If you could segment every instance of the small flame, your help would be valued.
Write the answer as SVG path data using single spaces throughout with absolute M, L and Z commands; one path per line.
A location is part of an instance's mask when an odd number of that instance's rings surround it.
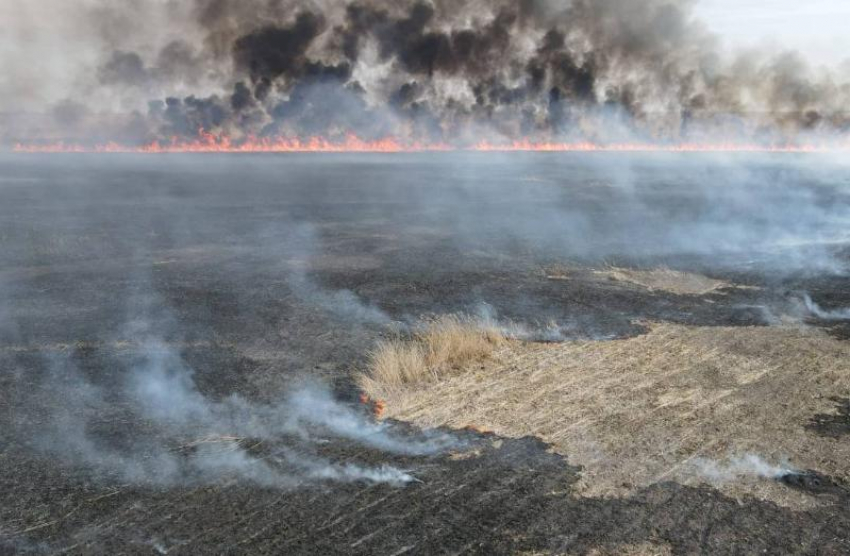
M 715 152 L 719 153 L 728 152 L 756 152 L 799 153 L 826 152 L 846 148 L 827 147 L 812 145 L 794 145 L 790 144 L 772 145 L 761 145 L 754 143 L 677 143 L 671 144 L 661 143 L 657 144 L 649 143 L 615 143 L 607 144 L 588 142 L 538 142 L 527 140 L 522 140 L 504 144 L 492 144 L 486 141 L 478 143 L 472 150 L 484 152 Z
M 386 408 L 386 403 L 382 400 L 376 400 L 373 404 L 373 414 L 375 418 L 379 419 L 383 418 Z
M 386 410 L 386 402 L 382 400 L 373 400 L 367 395 L 364 393 L 360 393 L 359 399 L 361 404 L 367 406 L 376 419 L 382 419 Z
M 505 143 L 492 143 L 485 140 L 467 147 L 457 147 L 445 143 L 409 142 L 392 137 L 368 141 L 350 133 L 339 141 L 317 136 L 305 139 L 281 137 L 260 137 L 253 136 L 237 141 L 226 135 L 213 133 L 200 129 L 196 138 L 188 139 L 174 137 L 168 142 L 154 141 L 142 146 L 130 146 L 112 142 L 90 146 L 61 142 L 45 144 L 16 144 L 12 150 L 21 153 L 147 153 L 151 154 L 168 153 L 404 153 L 462 151 L 483 152 L 710 152 L 721 153 L 744 152 L 781 153 L 808 153 L 850 150 L 850 144 L 813 145 L 738 143 L 610 143 L 534 141 L 526 139 Z

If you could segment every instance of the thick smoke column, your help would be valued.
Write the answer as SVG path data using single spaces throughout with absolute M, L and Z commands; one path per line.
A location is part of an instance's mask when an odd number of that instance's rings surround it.
M 790 141 L 813 133 L 832 135 L 847 130 L 846 106 L 850 89 L 832 76 L 816 75 L 793 52 L 764 56 L 741 54 L 728 61 L 719 54 L 714 39 L 692 15 L 692 0 L 574 0 L 566 3 L 547 0 L 402 0 L 312 0 L 196 0 L 187 7 L 153 3 L 148 11 L 171 11 L 185 38 L 135 50 L 113 37 L 95 72 L 93 89 L 139 100 L 139 110 L 123 119 L 114 135 L 142 142 L 196 136 L 200 129 L 241 140 L 247 137 L 343 137 L 351 132 L 369 140 L 391 136 L 413 141 L 471 144 L 484 140 L 695 141 L 710 138 L 748 138 L 767 142 Z M 127 8 L 103 5 L 89 13 L 88 24 L 100 28 L 108 18 L 118 19 Z M 165 94 L 142 109 L 142 99 L 150 100 L 153 92 Z M 168 90 L 190 91 L 195 84 L 197 94 L 169 95 Z

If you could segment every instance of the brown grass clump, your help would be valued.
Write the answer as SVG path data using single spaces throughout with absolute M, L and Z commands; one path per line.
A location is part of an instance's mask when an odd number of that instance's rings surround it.
M 470 364 L 489 358 L 497 347 L 506 340 L 498 329 L 483 324 L 467 317 L 450 315 L 436 318 L 424 323 L 411 339 L 398 339 L 381 342 L 370 354 L 368 372 L 359 378 L 360 386 L 374 398 L 413 384 L 438 380 Z

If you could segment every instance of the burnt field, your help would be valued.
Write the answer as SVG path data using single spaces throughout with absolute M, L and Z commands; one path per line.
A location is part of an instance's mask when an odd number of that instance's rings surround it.
M 0 158 L 0 553 L 494 554 L 722 554 L 761 553 L 846 554 L 850 549 L 850 358 L 850 188 L 850 169 L 823 155 L 470 154 L 399 155 L 7 155 Z M 493 352 L 414 382 L 391 386 L 375 380 L 369 395 L 387 408 L 382 418 L 358 399 L 377 344 L 409 341 L 421 320 L 455 314 L 499 331 Z

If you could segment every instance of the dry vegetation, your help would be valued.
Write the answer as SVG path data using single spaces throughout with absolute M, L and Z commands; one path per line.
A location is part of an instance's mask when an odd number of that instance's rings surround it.
M 638 487 L 669 479 L 695 484 L 707 480 L 695 471 L 696 458 L 718 460 L 753 453 L 777 465 L 787 458 L 793 466 L 845 477 L 850 475 L 850 446 L 805 430 L 813 415 L 835 410 L 829 397 L 850 395 L 850 346 L 816 330 L 800 327 L 750 328 L 719 328 L 656 324 L 648 334 L 635 338 L 604 342 L 583 341 L 552 345 L 508 343 L 492 358 L 458 373 L 457 368 L 485 356 L 492 348 L 490 341 L 453 320 L 450 347 L 440 333 L 422 334 L 412 344 L 396 343 L 383 346 L 374 354 L 372 374 L 362 384 L 368 393 L 386 398 L 388 416 L 426 426 L 478 427 L 511 437 L 534 435 L 552 443 L 555 450 L 586 468 L 583 487 L 587 494 L 621 494 Z M 786 504 L 803 504 L 806 498 L 770 482 L 753 480 L 722 486 L 733 494 L 752 493 Z
M 693 273 L 678 271 L 664 267 L 646 270 L 609 266 L 600 270 L 596 270 L 591 273 L 596 277 L 615 281 L 653 291 L 662 291 L 679 295 L 703 295 L 727 288 L 742 287 L 728 282 Z M 571 271 L 567 268 L 559 267 L 553 267 L 546 270 L 546 275 L 549 279 L 556 280 L 568 279 Z
M 388 396 L 407 386 L 441 379 L 462 368 L 490 357 L 496 348 L 504 343 L 505 339 L 499 330 L 476 321 L 468 317 L 451 315 L 440 317 L 423 323 L 410 340 L 397 339 L 381 342 L 369 355 L 369 372 L 360 377 L 360 385 L 370 395 L 377 398 Z
M 673 553 L 671 547 L 667 545 L 646 542 L 632 545 L 618 544 L 613 546 L 593 548 L 586 552 L 580 552 L 584 556 L 669 556 Z M 552 552 L 534 552 L 532 553 L 522 553 L 521 556 L 549 556 Z M 568 552 L 564 556 L 577 556 L 578 553 Z
M 713 279 L 702 275 L 674 270 L 667 268 L 662 268 L 647 270 L 628 269 L 612 267 L 596 273 L 612 279 L 633 284 L 654 291 L 663 291 L 681 295 L 704 295 L 723 288 L 732 287 L 730 283 L 720 280 Z

